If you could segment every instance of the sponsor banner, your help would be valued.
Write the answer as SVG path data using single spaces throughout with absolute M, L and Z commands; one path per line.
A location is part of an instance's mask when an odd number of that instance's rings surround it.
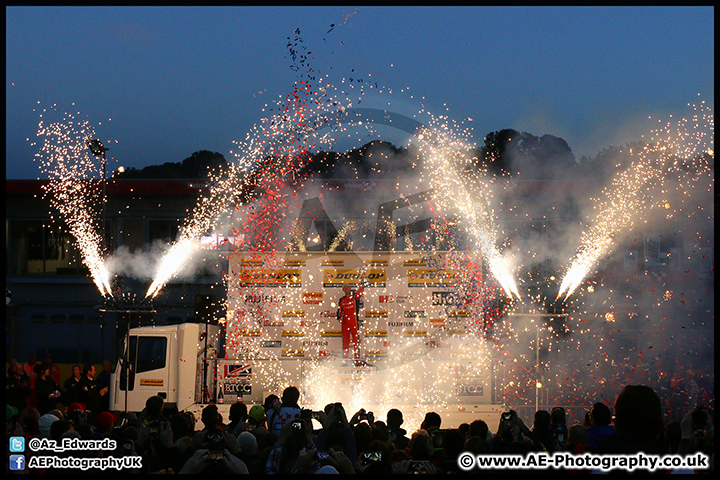
M 421 259 L 408 259 L 403 262 L 403 266 L 426 266 L 425 260 Z
M 260 336 L 261 334 L 261 330 L 253 330 L 241 329 L 237 331 L 237 335 L 240 336 L 249 336 L 247 337 L 254 336 Z
M 396 295 L 395 298 L 396 302 L 400 304 L 411 303 L 413 302 L 413 296 L 411 295 Z
M 261 343 L 261 347 L 264 348 L 281 348 L 282 344 L 282 340 L 266 340 Z
M 429 318 L 429 323 L 431 327 L 442 327 L 446 326 L 446 319 L 442 318 Z
M 326 318 L 337 319 L 337 310 L 325 310 L 321 312 L 321 316 L 322 318 Z
M 415 322 L 411 321 L 389 321 L 387 325 L 389 326 L 387 327 L 413 327 Z
M 140 380 L 140 385 L 143 386 L 163 386 L 164 384 L 164 380 L 162 379 L 149 379 L 143 378 L 141 379 Z
M 369 330 L 365 333 L 365 337 L 387 337 L 388 333 L 387 330 Z
M 344 266 L 344 260 L 340 259 L 323 259 L 321 263 L 321 266 Z
M 389 354 L 386 350 L 382 350 L 368 349 L 365 353 L 366 357 L 372 357 L 376 358 L 381 357 L 385 357 Z
M 281 351 L 281 355 L 284 357 L 304 357 L 304 354 L 305 355 L 303 350 L 295 349 L 287 349 Z
M 283 265 L 287 267 L 299 267 L 306 266 L 306 260 L 288 259 L 286 259 Z
M 480 396 L 484 395 L 484 385 L 481 379 L 469 379 L 455 385 L 455 392 L 457 396 Z
M 388 259 L 373 259 L 371 260 L 367 260 L 363 263 L 367 266 L 379 266 L 386 267 L 390 264 Z
M 317 305 L 322 304 L 323 298 L 323 292 L 304 292 L 302 295 L 302 303 L 308 305 L 306 304 Z
M 448 333 L 452 335 L 466 335 L 470 333 L 470 331 L 469 330 L 465 328 L 460 328 L 462 329 L 452 329 L 448 330 Z
M 404 330 L 403 332 L 403 336 L 408 337 L 422 337 L 427 336 L 427 331 L 425 330 Z
M 310 347 L 324 347 L 328 346 L 329 342 L 326 340 L 303 340 L 301 345 L 305 348 Z
M 340 330 L 323 330 L 321 334 L 322 337 L 342 337 L 342 331 Z
M 225 396 L 226 395 L 235 395 L 239 396 L 252 395 L 252 384 L 248 381 L 238 381 L 234 382 L 232 381 L 228 382 L 227 379 L 223 386 Z
M 395 297 L 392 295 L 378 295 L 379 303 L 394 303 L 395 301 Z
M 244 269 L 234 273 L 239 282 L 241 288 L 248 287 L 300 287 L 302 284 L 302 271 L 298 269 L 278 269 L 274 270 L 252 269 Z
M 323 269 L 323 288 L 339 288 L 344 286 L 359 287 L 362 283 L 362 274 L 358 269 L 347 270 Z M 386 287 L 386 274 L 385 270 L 377 269 L 369 269 L 364 272 L 367 282 L 367 287 Z
M 283 330 L 282 332 L 282 336 L 285 337 L 302 337 L 305 335 L 303 331 L 299 330 Z
M 285 325 L 283 320 L 278 319 L 266 319 L 262 321 L 263 326 L 283 327 Z
M 455 311 L 449 311 L 447 315 L 449 316 L 447 317 L 470 317 L 470 312 L 465 310 L 459 310 Z
M 288 300 L 285 294 L 246 294 L 242 296 L 244 304 L 277 304 L 286 303 Z
M 388 311 L 383 311 L 369 310 L 365 312 L 365 318 L 387 318 L 388 316 Z
M 414 310 L 412 311 L 404 311 L 404 317 L 407 318 L 422 318 L 426 317 L 426 312 L 424 311 L 418 310 Z
M 455 292 L 444 291 L 440 292 L 434 291 L 431 295 L 431 306 L 453 306 L 458 304 L 459 300 Z
M 433 348 L 451 348 L 450 344 L 443 342 L 432 340 L 430 340 L 425 343 L 426 347 Z
M 454 286 L 457 280 L 457 274 L 453 271 L 434 269 L 412 269 L 407 271 L 408 287 L 449 287 Z
M 294 317 L 296 318 L 301 317 L 305 317 L 306 312 L 303 310 L 285 310 L 287 311 L 283 311 L 282 316 L 285 317 Z

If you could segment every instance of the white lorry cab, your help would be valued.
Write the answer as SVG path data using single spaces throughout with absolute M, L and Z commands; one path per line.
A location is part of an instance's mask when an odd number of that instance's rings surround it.
M 195 323 L 185 323 L 171 326 L 147 326 L 130 329 L 123 342 L 123 352 L 111 377 L 110 393 L 110 409 L 119 412 L 141 412 L 145 407 L 146 400 L 152 396 L 159 396 L 164 399 L 166 404 L 175 405 L 179 411 L 187 410 L 210 399 L 210 393 L 213 387 L 213 374 L 212 370 L 219 346 L 220 326 Z

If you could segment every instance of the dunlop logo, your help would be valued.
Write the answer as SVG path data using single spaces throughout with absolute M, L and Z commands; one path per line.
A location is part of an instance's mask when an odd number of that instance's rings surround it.
M 283 311 L 282 317 L 305 317 L 306 313 L 305 311 L 301 310 L 289 310 L 287 311 Z
M 283 350 L 281 351 L 281 355 L 287 357 L 304 357 L 304 354 L 305 355 L 303 350 L 291 349 L 287 349 L 289 350 Z
M 261 335 L 261 331 L 259 330 L 242 330 L 238 331 L 238 336 L 259 336 Z
M 420 337 L 427 336 L 427 331 L 423 330 L 406 330 L 402 332 L 405 337 Z
M 321 266 L 344 266 L 344 260 L 326 259 L 321 261 Z
M 388 266 L 389 262 L 387 259 L 375 259 L 373 260 L 369 260 L 365 262 L 366 267 L 367 266 Z
M 387 337 L 388 333 L 387 330 L 370 330 L 372 331 L 368 331 L 365 333 L 365 337 Z
M 366 350 L 366 356 L 371 357 L 383 357 L 388 355 L 388 352 L 383 350 Z
M 347 285 L 359 285 L 363 279 L 362 274 L 357 270 L 333 270 L 327 269 L 323 271 L 323 287 L 341 287 Z M 365 273 L 370 287 L 385 287 L 386 281 L 386 275 L 385 270 L 375 269 L 368 269 Z
M 387 318 L 388 316 L 388 312 L 386 311 L 376 311 L 370 310 L 365 312 L 365 317 L 368 318 Z
M 304 336 L 304 332 L 297 330 L 283 330 L 282 332 L 282 336 L 285 337 L 302 337 Z
M 324 330 L 321 334 L 322 337 L 341 337 L 342 335 L 342 331 L 340 330 Z
M 403 264 L 405 266 L 426 266 L 426 263 L 421 259 L 408 259 L 410 260 L 405 260 Z
M 285 266 L 293 267 L 306 266 L 306 260 L 285 260 L 284 265 Z
M 459 310 L 457 311 L 452 311 L 448 312 L 448 317 L 469 317 L 471 312 L 463 310 Z
M 140 379 L 140 385 L 157 386 L 163 386 L 164 384 L 164 380 L 162 379 Z

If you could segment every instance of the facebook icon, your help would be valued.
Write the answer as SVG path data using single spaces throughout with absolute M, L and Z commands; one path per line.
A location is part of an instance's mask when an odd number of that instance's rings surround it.
M 25 466 L 25 455 L 10 455 L 9 460 L 9 464 L 10 470 L 24 470 Z

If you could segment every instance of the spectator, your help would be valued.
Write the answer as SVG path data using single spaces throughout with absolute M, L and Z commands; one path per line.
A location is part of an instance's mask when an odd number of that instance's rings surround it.
M 263 452 L 268 448 L 272 447 L 277 441 L 278 437 L 272 433 L 268 431 L 265 420 L 265 410 L 263 406 L 258 405 L 254 405 L 250 410 L 248 414 L 248 430 L 255 436 L 258 443 L 258 452 Z
M 16 362 L 15 367 L 15 372 L 7 378 L 6 387 L 6 403 L 15 407 L 20 412 L 24 410 L 28 405 L 28 398 L 30 394 L 30 378 L 24 373 L 22 364 Z
M 560 407 L 554 407 L 551 411 L 551 430 L 560 449 L 565 449 L 568 444 L 567 438 L 568 430 L 566 423 L 566 413 L 564 408 Z
M 596 402 L 588 415 L 588 421 L 590 426 L 587 428 L 588 440 L 588 445 L 591 450 L 597 451 L 601 441 L 615 433 L 615 429 L 613 425 L 611 425 L 612 417 L 610 410 L 604 403 Z
M 80 391 L 81 391 L 80 382 L 82 378 L 82 371 L 80 365 L 73 365 L 71 376 L 63 383 L 63 401 L 65 406 L 68 406 L 74 403 L 78 403 L 82 401 Z
M 51 354 L 46 354 L 43 363 L 49 367 L 50 371 L 49 377 L 57 384 L 60 385 L 61 381 L 61 373 L 59 367 L 53 363 Z
M 107 388 L 109 392 L 110 380 L 111 376 L 113 372 L 113 364 L 109 361 L 103 361 L 103 370 L 97 375 L 96 380 L 97 385 L 100 390 Z M 99 409 L 100 412 L 109 410 L 110 407 L 109 402 L 109 395 L 101 395 L 101 399 Z
M 439 466 L 440 470 L 445 473 L 459 473 L 463 471 L 459 469 L 458 458 L 462 452 L 465 443 L 465 439 L 461 432 L 457 429 L 448 429 L 443 435 L 441 444 L 442 450 L 442 455 Z
M 101 406 L 102 397 L 107 395 L 108 387 L 100 387 L 95 378 L 95 367 L 87 363 L 83 368 L 83 374 L 80 380 L 80 394 L 81 402 L 84 403 L 89 411 L 89 421 L 93 423 L 100 410 Z
M 229 417 L 230 422 L 227 429 L 233 435 L 237 436 L 246 428 L 248 417 L 248 410 L 246 404 L 240 400 L 238 400 L 230 406 Z
M 29 377 L 30 381 L 30 385 L 29 406 L 37 407 L 36 382 L 38 375 L 35 370 L 36 366 L 38 362 L 35 354 L 31 353 L 28 357 L 28 361 L 23 365 L 23 372 Z
M 539 443 L 540 443 L 513 410 L 509 410 L 511 411 L 501 415 L 501 420 L 496 435 L 494 435 L 491 445 L 491 449 L 492 453 L 510 454 L 526 454 L 532 451 L 540 450 Z
M 661 402 L 656 394 L 650 387 L 642 385 L 629 385 L 622 390 L 615 403 L 615 433 L 601 442 L 598 449 L 600 453 L 608 453 L 625 454 L 643 452 L 649 454 L 663 454 L 668 453 L 667 448 L 663 448 L 662 436 L 664 427 Z
M 298 403 L 300 395 L 299 389 L 294 386 L 289 386 L 283 390 L 281 403 L 274 402 L 271 410 L 267 415 L 268 428 L 273 433 L 278 435 L 283 424 L 301 417 L 301 409 Z
M 56 416 L 48 413 L 43 415 L 42 415 L 38 421 L 38 426 L 39 432 L 41 437 L 48 438 L 50 437 L 50 433 L 51 427 L 53 423 L 59 420 Z
M 540 410 L 535 413 L 533 429 L 533 433 L 539 441 L 541 446 L 544 451 L 551 453 L 555 452 L 559 447 L 554 434 L 551 428 L 552 421 L 551 418 L 551 414 L 545 410 Z
M 491 440 L 491 436 L 488 425 L 485 421 L 479 419 L 474 421 L 470 424 L 468 429 L 467 438 L 474 436 L 477 436 L 481 439 L 488 445 Z
M 271 451 L 265 466 L 265 474 L 280 474 L 299 473 L 295 468 L 295 464 L 303 447 L 306 451 L 315 450 L 315 445 L 312 439 L 312 429 L 308 420 L 299 418 L 299 417 L 281 425 L 278 441 Z
M 402 413 L 400 410 L 393 408 L 388 411 L 387 416 L 387 424 L 388 428 L 395 436 L 393 443 L 397 449 L 404 450 L 408 445 L 410 440 L 407 436 L 407 430 L 400 428 L 404 421 Z
M 442 421 L 440 415 L 434 412 L 427 412 L 420 428 L 426 431 L 430 434 L 432 434 L 432 431 L 435 430 L 440 429 Z
M 584 453 L 589 448 L 588 442 L 589 438 L 588 431 L 583 425 L 575 424 L 568 429 L 568 439 L 566 450 L 576 454 Z
M 95 421 L 99 433 L 103 434 L 103 437 L 108 438 L 113 430 L 118 419 L 118 416 L 113 413 L 108 411 L 105 411 L 98 414 Z
M 36 370 L 38 371 L 39 377 L 36 381 L 36 389 L 38 400 L 38 409 L 41 415 L 48 413 L 51 410 L 55 409 L 62 396 L 59 385 L 50 377 L 50 365 L 38 363 L 36 366 Z

